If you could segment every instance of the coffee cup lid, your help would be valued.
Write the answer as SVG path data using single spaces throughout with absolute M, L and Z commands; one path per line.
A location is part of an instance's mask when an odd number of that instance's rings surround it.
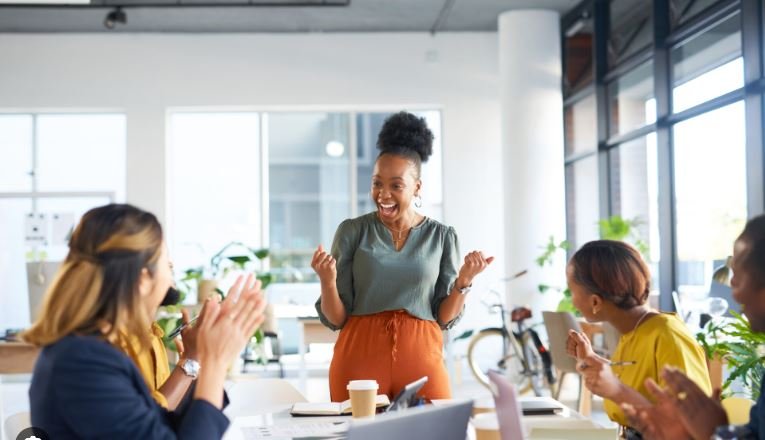
M 378 390 L 379 386 L 376 380 L 353 380 L 348 383 L 347 388 L 349 390 Z

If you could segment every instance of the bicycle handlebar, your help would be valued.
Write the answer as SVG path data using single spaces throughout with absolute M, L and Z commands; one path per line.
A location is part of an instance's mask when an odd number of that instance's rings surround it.
M 516 279 L 528 273 L 528 269 L 524 269 L 513 275 L 509 277 L 499 279 L 503 282 L 508 282 Z

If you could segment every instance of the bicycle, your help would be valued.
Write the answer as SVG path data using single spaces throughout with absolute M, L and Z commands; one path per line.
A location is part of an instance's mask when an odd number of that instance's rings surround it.
M 490 327 L 482 329 L 471 337 L 467 352 L 468 363 L 473 374 L 480 383 L 491 389 L 487 373 L 489 369 L 498 370 L 515 384 L 520 394 L 533 389 L 535 396 L 541 396 L 545 387 L 552 389 L 555 377 L 550 354 L 533 328 L 524 326 L 524 321 L 532 317 L 532 311 L 525 307 L 514 308 L 508 313 L 503 303 L 500 293 L 495 288 L 490 288 L 488 294 L 497 296 L 497 302 L 491 303 L 481 300 L 493 314 L 498 309 L 501 319 L 501 327 Z M 526 274 L 525 270 L 501 281 L 508 282 Z M 511 323 L 516 323 L 517 331 L 512 330 L 505 319 L 509 314 Z

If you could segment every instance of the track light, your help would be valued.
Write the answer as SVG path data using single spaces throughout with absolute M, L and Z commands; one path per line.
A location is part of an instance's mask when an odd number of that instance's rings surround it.
M 108 29 L 114 29 L 117 23 L 127 24 L 127 16 L 120 6 L 114 10 L 109 12 L 106 16 L 104 20 L 104 26 Z

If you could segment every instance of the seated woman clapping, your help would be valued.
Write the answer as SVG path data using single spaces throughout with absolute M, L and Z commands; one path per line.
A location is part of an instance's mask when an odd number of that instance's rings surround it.
M 711 396 L 705 389 L 699 387 L 682 372 L 671 368 L 666 368 L 662 373 L 664 388 L 650 380 L 645 384 L 653 394 L 656 402 L 652 405 L 644 404 L 625 405 L 624 409 L 632 425 L 637 427 L 646 434 L 646 438 L 661 440 L 689 439 L 706 440 L 710 438 L 717 427 L 728 423 L 728 418 L 720 402 L 720 390 L 716 390 Z M 748 318 L 751 329 L 756 332 L 765 332 L 765 215 L 761 215 L 750 220 L 734 244 L 731 266 L 733 277 L 731 281 L 732 295 L 735 301 L 741 304 L 744 315 Z M 761 389 L 757 402 L 750 411 L 750 419 L 744 430 L 749 432 L 736 438 L 765 440 L 765 390 Z M 765 378 L 761 383 L 761 387 L 765 387 Z
M 646 303 L 650 289 L 650 273 L 639 252 L 629 245 L 619 241 L 601 240 L 587 243 L 572 256 L 567 268 L 567 278 L 574 305 L 589 322 L 608 322 L 622 334 L 610 360 L 597 355 L 584 335 L 571 330 L 567 343 L 567 353 L 577 358 L 577 368 L 589 390 L 605 399 L 604 408 L 611 419 L 622 425 L 628 437 L 639 438 L 639 433 L 629 424 L 619 404 L 648 404 L 651 395 L 643 384 L 648 377 L 663 383 L 660 373 L 664 366 L 674 366 L 681 369 L 706 392 L 712 391 L 703 350 L 680 319 L 673 313 L 662 313 L 652 310 Z
M 24 335 L 24 339 L 43 348 L 35 366 L 29 394 L 32 424 L 44 430 L 54 439 L 91 438 L 127 439 L 220 439 L 230 423 L 221 411 L 224 401 L 223 385 L 228 367 L 263 320 L 264 301 L 259 284 L 252 275 L 238 279 L 223 302 L 206 301 L 197 321 L 196 353 L 201 367 L 192 395 L 174 412 L 169 412 L 157 404 L 137 367 L 124 352 L 124 347 L 133 343 L 126 338 L 136 340 L 141 350 L 149 350 L 150 343 L 148 330 L 159 306 L 172 284 L 170 265 L 161 227 L 155 216 L 132 206 L 113 204 L 93 209 L 85 214 L 72 235 L 69 254 L 46 295 L 39 318 Z

